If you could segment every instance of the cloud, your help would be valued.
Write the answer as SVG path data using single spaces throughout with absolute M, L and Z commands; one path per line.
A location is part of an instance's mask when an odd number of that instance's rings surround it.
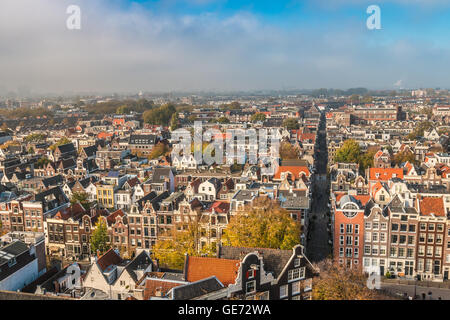
M 416 40 L 397 40 L 383 41 L 383 35 L 370 33 L 362 27 L 365 22 L 350 22 L 334 27 L 328 24 L 311 29 L 304 25 L 283 28 L 249 11 L 235 11 L 227 14 L 212 11 L 174 13 L 169 10 L 162 12 L 137 3 L 130 5 L 120 0 L 59 0 L 20 0 L 2 0 L 0 17 L 0 85 L 12 89 L 25 85 L 38 92 L 89 91 L 123 92 L 189 90 L 230 90 L 277 89 L 285 87 L 307 88 L 326 87 L 345 88 L 358 86 L 383 87 L 395 82 L 401 74 L 406 86 L 444 86 L 449 84 L 443 66 L 449 66 L 449 50 Z M 71 31 L 66 29 L 66 9 L 69 4 L 79 4 L 82 10 L 81 31 Z M 196 5 L 207 4 L 202 0 L 193 0 Z

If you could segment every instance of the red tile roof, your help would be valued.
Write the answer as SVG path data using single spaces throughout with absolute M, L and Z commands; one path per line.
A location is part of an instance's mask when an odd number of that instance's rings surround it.
M 369 171 L 369 180 L 372 180 L 387 181 L 393 178 L 394 173 L 395 174 L 397 178 L 403 179 L 403 169 L 401 168 L 370 168 Z M 379 177 L 377 177 L 377 174 L 379 174 Z
M 214 276 L 225 286 L 236 283 L 235 282 L 240 264 L 239 260 L 224 259 L 204 257 L 193 257 L 189 256 L 187 263 L 187 281 L 193 282 Z
M 209 209 L 208 211 L 212 211 L 213 208 L 216 213 L 228 213 L 230 209 L 230 203 L 219 201 L 215 201 Z
M 425 197 L 420 200 L 420 211 L 421 215 L 423 215 L 428 216 L 432 214 L 435 216 L 446 216 L 444 207 L 443 198 Z
M 111 249 L 107 251 L 107 252 L 97 259 L 97 263 L 100 268 L 102 272 L 107 269 L 110 265 L 117 265 L 122 262 L 122 258 L 116 253 L 114 249 Z
M 310 175 L 309 169 L 305 166 L 280 166 L 275 174 L 273 179 L 280 180 L 281 178 L 281 174 L 285 172 L 289 172 L 290 173 L 294 176 L 296 180 L 299 179 L 300 175 L 302 172 L 307 175 L 305 176 L 307 177 L 311 176 Z
M 177 287 L 183 285 L 183 283 L 175 282 L 151 278 L 153 279 L 147 279 L 145 283 L 144 294 L 144 300 L 149 300 L 150 297 L 157 297 L 156 292 L 160 291 L 164 297 L 172 288 Z

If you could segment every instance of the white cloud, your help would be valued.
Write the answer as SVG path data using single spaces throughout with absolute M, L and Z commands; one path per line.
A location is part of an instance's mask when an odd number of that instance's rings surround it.
M 232 90 L 292 87 L 303 88 L 328 87 L 346 88 L 355 86 L 382 87 L 395 82 L 400 74 L 413 85 L 444 86 L 448 84 L 442 65 L 448 66 L 450 55 L 447 50 L 409 41 L 383 43 L 367 46 L 367 31 L 350 24 L 332 29 L 328 24 L 319 29 L 309 30 L 300 28 L 282 29 L 268 23 L 249 12 L 240 12 L 222 17 L 213 12 L 200 14 L 179 15 L 152 12 L 137 4 L 125 10 L 120 0 L 60 0 L 2 0 L 0 20 L 0 85 L 13 89 L 27 84 L 36 91 L 129 91 L 150 90 L 154 91 L 212 89 Z M 80 5 L 82 12 L 82 28 L 79 32 L 66 30 L 66 7 L 72 3 Z

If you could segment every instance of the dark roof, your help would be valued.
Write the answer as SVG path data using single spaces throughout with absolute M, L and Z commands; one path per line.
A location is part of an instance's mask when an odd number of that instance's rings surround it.
M 215 276 L 184 285 L 176 287 L 171 290 L 173 300 L 189 300 L 224 288 L 224 287 Z
M 84 147 L 83 150 L 85 153 L 87 157 L 95 156 L 97 151 L 97 146 L 95 145 L 91 145 L 93 146 Z
M 148 254 L 144 251 L 142 251 L 139 255 L 134 258 L 125 268 L 129 273 L 131 277 L 135 283 L 138 279 L 135 270 L 141 269 L 145 269 L 150 265 L 153 263 Z
M 56 148 L 62 153 L 67 153 L 76 152 L 75 148 L 72 142 L 67 144 L 61 145 Z
M 276 279 L 280 274 L 292 256 L 293 254 L 292 250 L 286 250 L 263 248 L 234 247 L 226 246 L 220 246 L 217 254 L 219 258 L 226 259 L 241 260 L 248 254 L 256 251 L 263 257 L 264 269 L 268 272 L 273 272 L 273 275 Z
M 165 178 L 170 176 L 171 169 L 169 168 L 156 168 L 153 173 L 151 181 L 153 183 L 163 183 L 165 180 Z
M 42 182 L 45 187 L 53 186 L 58 185 L 63 183 L 63 178 L 61 175 L 57 175 L 55 176 L 43 179 Z

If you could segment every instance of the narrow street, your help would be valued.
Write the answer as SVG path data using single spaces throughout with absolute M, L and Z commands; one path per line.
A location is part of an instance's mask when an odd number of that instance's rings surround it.
M 324 113 L 322 115 L 317 138 L 318 142 L 315 161 L 316 171 L 312 196 L 312 198 L 309 231 L 306 251 L 307 255 L 311 262 L 318 262 L 326 258 L 332 254 L 332 247 L 329 242 L 331 239 L 329 231 L 331 227 L 328 226 L 330 222 L 328 203 L 329 203 L 329 186 L 327 178 L 327 165 L 328 157 L 326 143 L 326 130 Z

